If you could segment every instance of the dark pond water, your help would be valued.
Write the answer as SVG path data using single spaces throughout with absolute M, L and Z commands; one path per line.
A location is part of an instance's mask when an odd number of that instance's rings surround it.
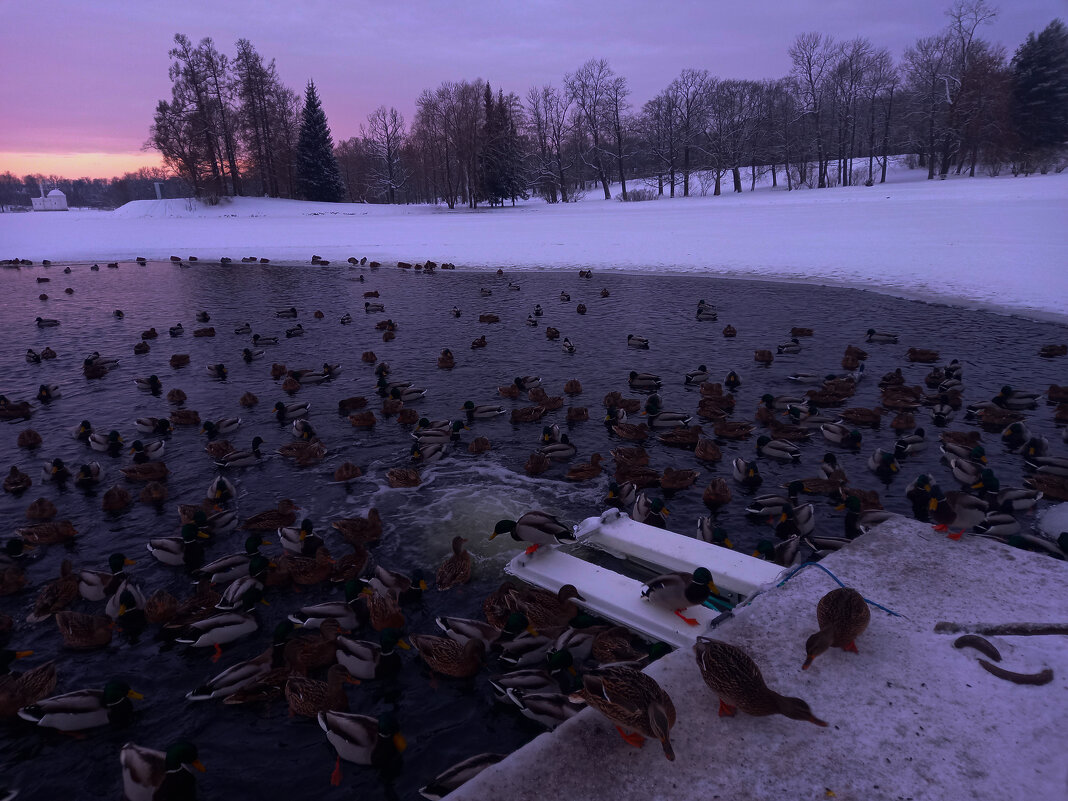
M 840 372 L 842 351 L 851 343 L 868 349 L 867 377 L 848 406 L 878 406 L 880 375 L 901 366 L 910 384 L 920 384 L 930 367 L 905 362 L 908 346 L 932 348 L 964 364 L 965 402 L 990 399 L 1004 383 L 1035 392 L 1066 380 L 1065 361 L 1038 359 L 1039 346 L 1068 339 L 1063 326 L 905 301 L 854 290 L 673 275 L 524 273 L 503 276 L 449 271 L 430 276 L 386 268 L 373 272 L 348 267 L 122 264 L 119 269 L 53 266 L 0 272 L 2 345 L 0 391 L 12 400 L 33 399 L 40 384 L 59 384 L 62 398 L 37 408 L 30 424 L 45 440 L 34 454 L 15 447 L 23 422 L 0 427 L 0 468 L 17 464 L 35 480 L 27 494 L 0 498 L 0 522 L 5 538 L 21 524 L 29 501 L 46 496 L 81 532 L 71 547 L 41 547 L 27 562 L 28 587 L 0 600 L 0 610 L 17 620 L 10 647 L 37 651 L 30 663 L 56 658 L 60 692 L 101 685 L 116 675 L 146 695 L 129 730 L 96 730 L 80 741 L 14 724 L 0 728 L 1 783 L 19 786 L 27 798 L 114 798 L 122 794 L 118 750 L 126 740 L 161 748 L 180 736 L 196 742 L 209 772 L 197 778 L 204 797 L 380 797 L 386 792 L 374 771 L 346 764 L 341 788 L 329 787 L 335 753 L 313 720 L 288 717 L 284 703 L 260 710 L 185 702 L 184 693 L 223 668 L 262 651 L 274 624 L 300 605 L 339 598 L 338 587 L 269 594 L 258 635 L 230 646 L 217 666 L 205 653 L 163 643 L 148 632 L 134 643 L 118 635 L 106 651 L 65 653 L 52 621 L 32 626 L 23 622 L 40 586 L 55 576 L 67 556 L 78 566 L 102 567 L 109 553 L 123 551 L 139 563 L 129 571 L 148 593 L 160 587 L 185 598 L 190 580 L 144 552 L 148 537 L 178 534 L 175 502 L 197 503 L 216 472 L 198 428 L 180 428 L 166 441 L 170 500 L 159 510 L 138 503 L 116 517 L 100 512 L 100 493 L 40 484 L 40 465 L 56 456 L 73 465 L 98 458 L 109 472 L 104 487 L 123 482 L 117 469 L 130 460 L 92 453 L 69 433 L 84 417 L 99 430 L 118 429 L 130 443 L 139 416 L 168 416 L 170 404 L 136 388 L 133 378 L 157 374 L 165 391 L 179 386 L 203 420 L 240 415 L 244 423 L 229 439 L 243 449 L 259 434 L 269 454 L 293 437 L 270 413 L 276 400 L 311 402 L 311 420 L 330 451 L 321 463 L 303 469 L 276 455 L 261 466 L 235 472 L 242 517 L 274 506 L 280 498 L 293 498 L 334 544 L 327 521 L 380 509 L 386 530 L 372 560 L 398 571 L 422 567 L 432 576 L 457 533 L 467 537 L 476 561 L 471 584 L 442 594 L 432 589 L 421 606 L 407 609 L 409 632 L 436 632 L 435 615 L 481 616 L 481 599 L 501 582 L 503 565 L 516 551 L 507 540 L 486 541 L 495 521 L 541 507 L 572 523 L 599 511 L 609 477 L 581 484 L 563 482 L 564 465 L 531 479 L 522 470 L 541 433 L 541 424 L 512 425 L 506 417 L 476 422 L 463 441 L 485 434 L 494 447 L 475 457 L 461 448 L 425 471 L 417 489 L 389 489 L 385 471 L 408 463 L 411 429 L 383 419 L 371 432 L 353 428 L 336 410 L 339 398 L 363 394 L 378 412 L 372 367 L 359 359 L 369 349 L 392 366 L 392 375 L 429 390 L 416 407 L 430 419 L 457 418 L 463 402 L 528 405 L 498 398 L 496 388 L 518 375 L 540 375 L 550 395 L 562 394 L 565 380 L 578 378 L 585 391 L 570 403 L 589 407 L 591 419 L 568 430 L 582 460 L 621 444 L 600 422 L 604 394 L 615 389 L 632 398 L 626 379 L 631 370 L 659 373 L 665 409 L 695 412 L 700 393 L 683 385 L 683 374 L 704 362 L 717 381 L 733 368 L 742 378 L 734 419 L 752 419 L 762 393 L 795 395 L 804 390 L 786 378 L 795 371 Z M 409 747 L 395 791 L 403 799 L 448 765 L 477 752 L 513 750 L 539 733 L 537 725 L 493 703 L 485 681 L 495 664 L 471 682 L 432 679 L 411 653 L 393 693 L 372 682 L 348 690 L 352 711 L 375 715 L 395 704 Z M 947 490 L 957 486 L 939 458 L 936 430 L 923 409 L 916 416 L 933 442 L 924 455 L 909 458 L 887 488 L 864 465 L 875 446 L 893 447 L 890 426 L 864 430 L 864 446 L 857 455 L 831 447 L 818 435 L 803 445 L 800 465 L 760 459 L 766 489 L 815 473 L 825 451 L 834 451 L 856 487 L 879 490 L 885 508 L 909 514 L 903 487 L 920 472 L 931 472 Z M 691 452 L 647 441 L 652 466 L 699 469 L 697 485 L 669 499 L 671 529 L 691 535 L 704 508 L 700 490 L 715 476 L 730 476 L 731 458 L 755 456 L 755 439 L 722 443 L 723 461 L 699 464 Z M 269 373 L 272 361 L 296 368 L 318 368 L 324 361 L 341 363 L 341 376 L 288 397 Z M 735 500 L 717 516 L 739 549 L 750 549 L 772 529 L 744 516 L 745 495 L 734 484 Z M 987 451 L 1003 485 L 1021 485 L 1024 463 L 986 432 Z M 752 352 L 784 342 L 793 326 L 812 327 L 799 355 L 778 356 L 768 369 L 755 365 Z M 263 359 L 246 365 L 239 355 L 250 339 L 232 331 L 247 320 L 256 333 L 282 337 Z M 1056 454 L 1065 450 L 1050 407 L 1041 404 L 1027 419 L 1033 431 L 1048 436 Z M 815 497 L 818 533 L 841 536 L 844 517 L 825 499 Z M 95 350 L 120 362 L 104 379 L 83 378 L 81 360 Z M 329 484 L 333 469 L 348 459 L 365 473 L 348 487 Z M 864 345 L 869 327 L 899 332 L 900 345 Z M 161 334 L 147 355 L 132 355 L 141 331 L 154 326 Z M 239 550 L 243 535 L 236 531 L 213 545 L 209 558 Z M 695 322 L 694 310 L 702 297 L 719 308 L 719 322 Z M 209 311 L 216 338 L 191 337 L 200 310 Z M 365 314 L 363 292 L 379 289 L 386 314 Z M 388 315 L 398 324 L 397 339 L 385 343 L 373 324 Z M 575 342 L 574 355 L 545 338 L 550 324 Z M 28 365 L 25 349 L 58 351 L 55 361 Z M 455 370 L 437 370 L 436 357 L 443 346 L 456 353 Z M 208 377 L 204 366 L 221 361 L 230 369 L 225 382 Z M 629 332 L 651 339 L 645 352 L 626 347 Z M 167 363 L 173 353 L 189 353 L 191 366 L 173 370 Z M 537 328 L 523 324 L 536 302 L 546 310 Z M 237 405 L 246 390 L 261 398 L 251 412 Z M 297 321 L 275 319 L 276 308 L 297 307 Z M 299 321 L 308 333 L 286 340 L 283 330 Z M 59 328 L 37 329 L 37 315 L 61 320 Z M 501 324 L 479 324 L 478 315 L 499 313 Z M 187 334 L 171 339 L 166 329 L 180 321 Z M 565 427 L 566 407 L 545 417 Z M 483 333 L 489 346 L 471 351 L 468 344 Z M 720 335 L 727 322 L 738 328 L 735 340 Z M 98 612 L 97 605 L 78 600 L 75 609 Z M 968 429 L 961 414 L 951 428 Z M 346 311 L 354 324 L 338 324 Z

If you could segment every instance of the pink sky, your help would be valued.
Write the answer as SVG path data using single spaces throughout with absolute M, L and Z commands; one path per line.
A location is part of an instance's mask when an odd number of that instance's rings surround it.
M 862 35 L 899 56 L 916 38 L 936 33 L 946 22 L 938 0 L 749 0 L 740 3 L 674 2 L 526 0 L 523 4 L 476 0 L 459 3 L 434 0 L 389 3 L 276 0 L 190 0 L 166 5 L 142 2 L 58 0 L 5 0 L 0 6 L 0 52 L 7 54 L 0 94 L 5 123 L 0 128 L 0 171 L 108 176 L 156 162 L 155 154 L 141 151 L 157 100 L 169 97 L 167 52 L 177 31 L 196 41 L 210 35 L 220 49 L 232 54 L 235 40 L 248 37 L 265 57 L 275 59 L 283 80 L 299 91 L 309 77 L 316 81 L 336 140 L 353 136 L 375 106 L 394 105 L 410 120 L 417 94 L 446 80 L 483 78 L 521 96 L 531 84 L 556 83 L 589 58 L 607 58 L 614 69 L 628 79 L 636 106 L 653 96 L 685 68 L 704 68 L 721 77 L 772 78 L 789 71 L 788 47 L 795 34 L 815 29 L 844 39 Z M 1004 44 L 1010 55 L 1030 31 L 1039 30 L 1065 11 L 1063 0 L 997 0 L 999 18 L 981 32 L 985 38 Z

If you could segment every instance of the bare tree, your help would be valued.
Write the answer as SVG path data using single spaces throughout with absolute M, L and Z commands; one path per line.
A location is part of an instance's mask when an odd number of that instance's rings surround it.
M 618 75 L 609 82 L 606 93 L 606 108 L 609 126 L 614 140 L 615 148 L 615 156 L 621 188 L 622 197 L 624 201 L 628 200 L 624 162 L 628 155 L 624 148 L 626 114 L 630 107 L 628 97 L 630 93 L 625 78 Z
M 713 91 L 713 81 L 706 70 L 684 69 L 678 78 L 674 80 L 669 88 L 673 92 L 678 116 L 678 129 L 680 141 L 682 161 L 681 166 L 683 181 L 683 196 L 689 196 L 692 155 L 699 136 L 703 132 L 709 111 L 710 96 Z
M 589 146 L 582 155 L 584 162 L 593 169 L 602 186 L 607 201 L 611 196 L 605 162 L 604 143 L 609 116 L 608 99 L 610 88 L 616 77 L 605 59 L 595 60 L 591 59 L 575 72 L 564 77 L 570 101 L 575 103 L 581 125 L 589 139 Z
M 381 106 L 368 116 L 368 127 L 364 136 L 369 145 L 373 160 L 371 178 L 374 191 L 385 198 L 388 203 L 396 203 L 396 192 L 404 187 L 410 175 L 402 166 L 400 156 L 405 134 L 403 116 L 394 108 Z
M 823 114 L 828 78 L 837 54 L 837 49 L 832 38 L 818 33 L 806 33 L 798 36 L 789 50 L 793 65 L 792 73 L 798 84 L 803 109 L 813 119 L 818 167 L 818 188 L 827 187 L 827 172 L 823 126 Z

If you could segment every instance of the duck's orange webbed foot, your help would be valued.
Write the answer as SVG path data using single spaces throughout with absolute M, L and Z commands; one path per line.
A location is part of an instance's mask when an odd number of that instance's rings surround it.
M 637 732 L 631 733 L 626 733 L 621 727 L 616 726 L 617 730 L 620 734 L 623 740 L 633 747 L 642 748 L 646 738 Z
M 689 625 L 694 626 L 698 625 L 698 620 L 694 618 L 689 618 L 685 616 L 681 610 L 675 610 L 674 614 L 681 618 L 685 622 Z
M 718 715 L 721 717 L 733 717 L 736 713 L 736 707 L 729 705 L 721 698 L 719 700 L 719 708 Z

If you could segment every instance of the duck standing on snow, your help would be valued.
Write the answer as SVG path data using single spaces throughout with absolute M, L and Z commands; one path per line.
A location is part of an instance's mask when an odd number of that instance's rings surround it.
M 655 680 L 638 670 L 620 665 L 615 665 L 587 672 L 582 678 L 583 688 L 571 697 L 576 701 L 583 701 L 600 712 L 615 724 L 623 739 L 630 745 L 640 748 L 646 737 L 660 741 L 667 759 L 672 762 L 676 758 L 668 735 L 676 720 L 676 712 L 670 697 Z
M 821 630 L 809 637 L 806 643 L 807 657 L 802 669 L 808 669 L 815 658 L 832 647 L 839 647 L 848 652 L 858 653 L 854 640 L 867 629 L 870 619 L 870 610 L 862 595 L 853 588 L 839 587 L 823 596 L 817 605 L 817 619 Z
M 759 668 L 750 656 L 739 647 L 719 641 L 699 637 L 694 649 L 700 671 L 705 682 L 719 697 L 719 716 L 733 716 L 738 708 L 752 716 L 764 716 L 780 714 L 792 719 L 810 722 L 825 728 L 827 723 L 815 717 L 807 703 L 799 698 L 783 696 L 767 687 Z

